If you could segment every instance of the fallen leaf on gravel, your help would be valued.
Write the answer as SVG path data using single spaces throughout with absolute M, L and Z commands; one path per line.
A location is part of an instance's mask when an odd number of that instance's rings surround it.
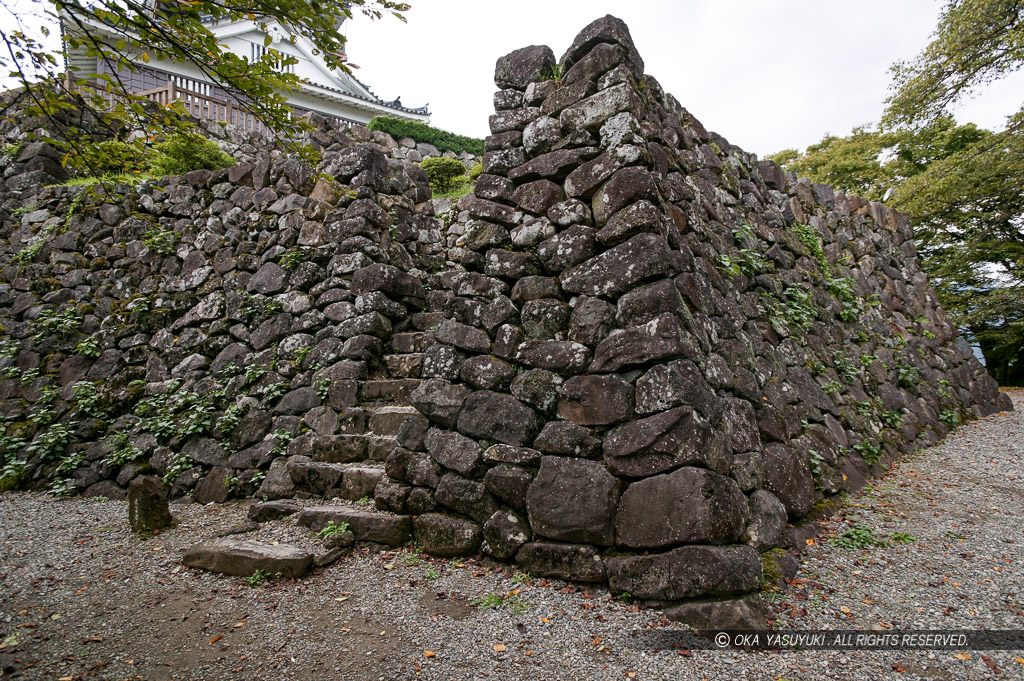
M 501 644 L 494 644 L 492 647 L 494 651 L 499 652 L 505 652 L 507 649 L 505 645 Z
M 600 637 L 595 637 L 591 643 L 593 645 L 598 645 L 604 640 Z
M 431 651 L 425 651 L 424 653 L 424 657 L 427 658 L 432 658 L 436 657 L 436 653 Z
M 851 609 L 849 607 L 845 606 L 840 606 L 840 611 L 845 614 L 847 614 L 851 613 Z
M 224 638 L 223 635 L 218 635 L 210 640 L 207 645 L 211 645 Z
M 872 599 L 868 598 L 864 598 L 863 600 L 862 598 L 862 603 L 870 605 L 870 604 L 874 604 L 873 603 Z
M 340 602 L 347 601 L 348 599 L 348 597 L 338 597 L 333 600 Z
M 530 657 L 534 655 L 535 653 L 535 651 L 531 650 L 526 650 L 524 654 L 525 656 Z
M 808 546 L 814 546 L 816 542 L 815 541 L 814 539 L 806 539 L 805 541 Z
M 1022 664 L 1024 664 L 1024 658 L 1015 657 L 1014 660 L 1019 663 Z
M 972 655 L 964 653 L 961 653 L 953 655 L 954 658 L 961 660 L 966 660 L 971 659 Z
M 246 623 L 245 621 L 241 621 L 233 625 L 233 628 L 238 628 L 243 627 L 247 624 Z

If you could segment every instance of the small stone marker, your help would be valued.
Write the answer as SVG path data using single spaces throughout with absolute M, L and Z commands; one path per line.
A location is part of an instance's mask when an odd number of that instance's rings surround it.
M 127 494 L 129 522 L 133 531 L 140 534 L 145 534 L 165 529 L 174 525 L 176 521 L 170 512 L 166 493 L 160 480 L 152 476 L 141 476 L 134 479 L 129 486 Z

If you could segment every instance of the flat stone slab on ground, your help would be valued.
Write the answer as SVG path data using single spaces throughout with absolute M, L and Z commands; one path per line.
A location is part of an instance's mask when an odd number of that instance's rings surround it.
M 341 506 L 321 505 L 305 508 L 299 515 L 298 524 L 305 526 L 318 531 L 332 521 L 339 525 L 345 522 L 357 541 L 368 541 L 391 546 L 399 546 L 408 542 L 412 535 L 412 522 L 409 516 L 388 515 L 356 510 Z
M 308 551 L 294 546 L 282 544 L 274 544 L 228 537 L 206 540 L 189 548 L 183 553 L 182 562 L 189 567 L 196 567 L 211 571 L 229 575 L 248 576 L 260 571 L 268 575 L 278 575 L 290 578 L 300 577 L 308 571 L 313 561 L 313 556 Z

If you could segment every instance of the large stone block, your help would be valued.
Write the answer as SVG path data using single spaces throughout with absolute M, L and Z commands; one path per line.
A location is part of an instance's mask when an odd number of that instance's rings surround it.
M 596 544 L 608 546 L 614 544 L 614 516 L 620 490 L 620 483 L 600 464 L 589 460 L 562 457 L 544 456 L 539 470 L 527 493 L 527 508 L 531 527 L 537 535 L 556 540 Z
M 657 365 L 637 380 L 636 391 L 637 413 L 648 414 L 683 405 L 690 405 L 712 424 L 717 423 L 723 412 L 722 402 L 706 382 L 697 366 L 687 360 L 677 360 L 665 364 Z M 742 448 L 740 451 L 748 451 L 758 447 Z
M 807 514 L 813 506 L 817 497 L 813 478 L 808 461 L 796 450 L 780 443 L 770 443 L 764 447 L 764 465 L 765 487 L 781 501 L 791 519 L 797 519 Z
M 558 406 L 558 417 L 585 426 L 611 425 L 633 417 L 634 393 L 633 386 L 617 375 L 592 376 L 574 376 L 563 383 L 560 390 L 562 397 Z
M 545 74 L 550 75 L 555 64 L 555 58 L 551 48 L 547 46 L 535 45 L 518 49 L 498 59 L 496 64 L 494 80 L 498 87 L 524 90 L 532 82 L 540 80 Z
M 617 297 L 648 279 L 671 275 L 675 270 L 675 260 L 665 239 L 656 234 L 640 234 L 625 242 L 562 273 L 560 277 L 562 287 L 566 292 L 596 296 Z M 554 272 L 549 266 L 549 271 Z
M 724 544 L 738 542 L 742 537 L 749 513 L 746 497 L 733 479 L 700 468 L 684 467 L 670 473 L 656 476 L 632 483 L 620 498 L 616 518 L 617 543 L 633 548 L 644 549 L 663 548 L 684 543 L 707 544 Z
M 696 342 L 681 326 L 678 319 L 672 315 L 667 313 L 639 327 L 633 327 L 610 335 L 599 344 L 594 354 L 594 359 L 590 366 L 591 372 L 611 372 L 618 371 L 626 367 L 641 366 L 657 361 L 682 356 L 691 357 L 695 359 L 699 356 L 699 348 Z
M 494 441 L 515 446 L 529 446 L 542 426 L 542 420 L 536 412 L 511 396 L 490 391 L 475 391 L 467 397 L 458 418 L 458 430 L 469 437 Z
M 627 25 L 622 20 L 610 15 L 606 15 L 592 22 L 578 34 L 560 62 L 565 73 L 571 72 L 572 68 L 598 46 L 604 44 L 619 46 L 623 51 L 636 78 L 640 77 L 643 73 L 644 63 L 634 44 Z
M 311 566 L 313 558 L 312 554 L 298 547 L 281 544 L 272 544 L 229 537 L 206 540 L 185 550 L 181 561 L 187 566 L 230 575 L 249 576 L 259 571 L 268 575 L 279 575 L 289 578 L 295 578 L 303 576 Z
M 487 486 L 483 483 L 465 479 L 455 473 L 447 473 L 441 479 L 437 486 L 435 497 L 437 502 L 457 512 L 472 518 L 481 524 L 487 521 L 498 508 L 497 503 L 487 490 Z
M 594 547 L 585 545 L 548 542 L 532 542 L 523 546 L 516 555 L 516 561 L 524 571 L 534 576 L 555 578 L 570 581 L 603 583 L 606 578 L 604 561 Z
M 728 472 L 729 464 L 722 434 L 717 432 L 690 407 L 678 407 L 647 418 L 636 420 L 616 428 L 606 435 L 603 445 L 604 458 L 609 470 L 614 474 L 632 477 L 645 477 L 668 471 L 683 466 L 701 466 L 723 474 Z
M 614 593 L 628 593 L 637 599 L 676 600 L 711 595 L 737 594 L 752 591 L 758 587 L 761 576 L 761 562 L 759 554 L 753 548 L 745 546 L 693 546 L 682 547 L 663 553 L 640 556 L 614 556 L 606 560 L 610 590 Z
M 299 514 L 297 523 L 316 531 L 320 530 L 332 521 L 338 525 L 346 522 L 357 541 L 368 541 L 391 546 L 400 546 L 408 542 L 411 537 L 412 526 L 411 517 L 381 514 L 370 511 L 360 511 L 341 506 L 322 505 L 304 508 Z
M 448 557 L 471 555 L 477 552 L 482 540 L 481 528 L 477 524 L 467 520 L 434 513 L 429 513 L 417 517 L 413 522 L 415 539 L 422 545 L 425 552 L 433 556 Z

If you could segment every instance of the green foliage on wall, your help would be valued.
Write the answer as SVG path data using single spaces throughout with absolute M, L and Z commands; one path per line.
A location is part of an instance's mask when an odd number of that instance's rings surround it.
M 467 137 L 448 132 L 422 123 L 390 117 L 378 116 L 371 120 L 368 126 L 369 130 L 379 130 L 387 133 L 396 139 L 407 137 L 411 138 L 418 143 L 427 143 L 433 145 L 441 152 L 450 151 L 457 154 L 465 151 L 478 156 L 484 154 L 484 142 L 480 139 Z

